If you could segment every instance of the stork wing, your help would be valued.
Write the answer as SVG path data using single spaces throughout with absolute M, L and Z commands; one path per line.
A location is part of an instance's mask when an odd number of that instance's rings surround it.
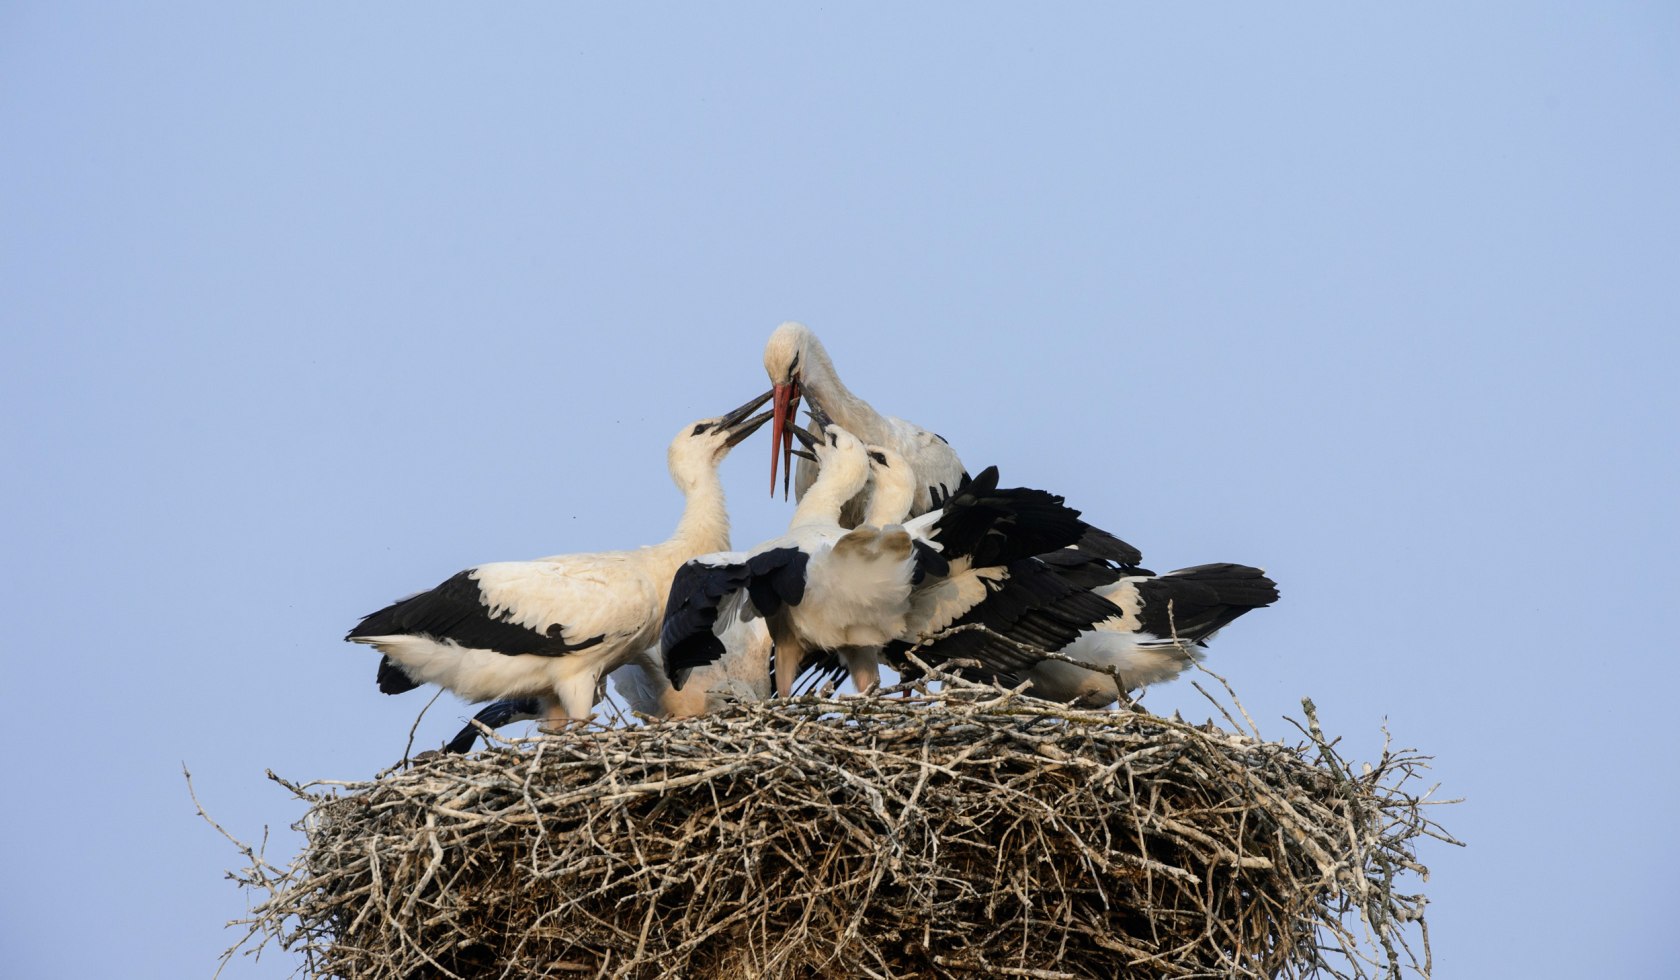
M 534 698 L 497 700 L 477 713 L 473 720 L 493 730 L 518 721 L 532 720 L 542 717 L 543 709 L 541 700 Z M 445 745 L 445 752 L 459 754 L 469 753 L 480 733 L 480 729 L 470 722 Z
M 1118 563 L 1114 560 L 1086 550 L 1083 538 L 1079 545 L 1041 554 L 1037 557 L 1070 582 L 1083 588 L 1102 590 L 1127 577 L 1147 577 L 1156 574 L 1149 570 Z
M 989 467 L 952 494 L 928 534 L 941 544 L 945 557 L 971 556 L 975 566 L 1006 564 L 1030 556 L 1059 549 L 1077 542 L 1090 529 L 1079 517 L 1080 512 L 1067 506 L 1062 497 L 1032 488 L 997 488 L 998 474 L 996 467 Z
M 1123 566 L 1138 566 L 1143 559 L 1141 550 L 1104 530 L 1087 524 L 1075 545 L 1081 551 L 1094 557 L 1108 560 Z
M 391 635 L 421 635 L 509 655 L 563 656 L 598 644 L 609 637 L 628 636 L 652 628 L 662 597 L 641 570 L 616 555 L 585 555 L 553 560 L 485 564 L 459 573 L 436 588 L 402 600 L 364 618 L 346 639 L 369 641 Z
M 984 595 L 974 602 L 974 587 L 963 583 L 949 595 L 937 598 L 938 618 L 929 617 L 927 631 L 914 639 L 927 643 L 921 655 L 930 662 L 961 658 L 974 659 L 997 671 L 1013 672 L 1029 667 L 1043 658 L 1038 653 L 1058 651 L 1095 624 L 1120 615 L 1119 610 L 1106 599 L 1071 584 L 1036 559 L 1027 558 L 975 577 L 983 584 Z M 935 625 L 965 604 L 969 607 L 943 625 Z M 981 628 L 964 631 L 953 628 L 971 625 Z M 894 655 L 901 655 L 904 649 L 895 644 Z
M 715 661 L 724 654 L 725 647 L 716 630 L 721 608 L 731 596 L 747 586 L 751 573 L 744 556 L 737 553 L 706 556 L 689 561 L 679 568 L 672 582 L 660 634 L 660 647 L 666 673 L 675 689 L 680 690 L 692 669 Z
M 1177 570 L 1157 577 L 1123 579 L 1110 591 L 1110 601 L 1128 614 L 1126 618 L 1140 632 L 1163 638 L 1172 637 L 1201 643 L 1250 609 L 1268 606 L 1278 598 L 1277 586 L 1259 568 L 1228 563 L 1216 563 Z

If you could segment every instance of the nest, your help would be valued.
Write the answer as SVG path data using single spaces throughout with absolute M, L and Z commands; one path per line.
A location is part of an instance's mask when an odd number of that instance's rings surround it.
M 505 740 L 475 755 L 434 757 L 366 782 L 286 785 L 308 804 L 305 850 L 283 869 L 243 845 L 250 867 L 233 875 L 259 899 L 230 955 L 275 944 L 303 953 L 303 970 L 316 977 L 967 977 L 1394 976 L 1430 972 L 1423 897 L 1401 889 L 1427 873 L 1414 856 L 1421 836 L 1452 840 L 1427 816 L 1428 794 L 1410 792 L 1425 758 L 1386 747 L 1380 760 L 1355 772 L 1319 731 L 1310 702 L 1298 745 L 1155 716 L 1137 709 L 1077 711 L 997 688 L 952 681 L 863 697 L 808 697 L 742 705 L 709 717 Z

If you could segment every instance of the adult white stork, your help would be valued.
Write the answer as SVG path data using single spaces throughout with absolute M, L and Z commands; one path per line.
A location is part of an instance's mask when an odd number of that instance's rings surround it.
M 792 472 L 792 434 L 789 428 L 802 397 L 807 398 L 849 433 L 864 443 L 886 447 L 904 458 L 914 474 L 915 491 L 910 516 L 921 515 L 934 507 L 934 492 L 950 493 L 962 480 L 965 469 L 955 450 L 940 436 L 904 419 L 882 414 L 848 389 L 839 377 L 828 354 L 815 333 L 802 323 L 787 321 L 771 334 L 763 353 L 764 366 L 774 387 L 772 434 L 773 450 L 771 489 L 775 489 L 777 466 L 784 462 Z M 815 481 L 819 464 L 802 460 L 793 479 L 796 496 L 801 499 Z M 839 522 L 848 529 L 862 522 L 864 501 L 848 499 Z
M 373 646 L 384 654 L 378 673 L 380 690 L 394 695 L 433 682 L 469 700 L 541 698 L 550 723 L 589 717 L 602 676 L 657 641 L 672 576 L 690 557 L 728 547 L 729 526 L 718 466 L 728 451 L 769 420 L 770 412 L 747 418 L 771 396 L 768 392 L 726 415 L 689 424 L 669 444 L 668 465 L 673 480 L 685 496 L 685 507 L 674 534 L 665 542 L 631 551 L 560 555 L 530 561 L 490 563 L 466 569 L 435 588 L 400 601 L 365 617 L 346 638 Z
M 772 459 L 771 489 L 774 494 L 777 466 L 785 461 L 784 492 L 791 477 L 796 497 L 801 498 L 815 482 L 820 464 L 806 456 L 794 470 L 791 425 L 802 397 L 819 407 L 824 414 L 863 442 L 897 454 L 910 470 L 913 492 L 910 508 L 903 517 L 917 517 L 936 509 L 967 476 L 959 456 L 943 437 L 904 419 L 883 414 L 852 392 L 840 379 L 824 346 L 808 326 L 791 320 L 780 325 L 769 338 L 762 359 L 773 386 Z M 1090 553 L 1126 565 L 1141 562 L 1140 551 L 1101 529 L 1087 525 L 1077 546 Z M 838 523 L 850 529 L 865 522 L 866 498 L 856 495 L 845 503 Z
M 1280 597 L 1274 582 L 1260 569 L 1228 562 L 1190 567 L 1159 575 L 1142 569 L 1115 569 L 1111 581 L 1094 584 L 1092 591 L 1114 604 L 1118 614 L 1101 622 L 1058 651 L 1063 656 L 1116 672 L 1094 671 L 1061 661 L 1045 660 L 1022 671 L 1018 676 L 1031 682 L 1030 693 L 1047 700 L 1103 708 L 1131 690 L 1172 679 L 1202 657 L 1208 642 L 1217 631 L 1248 611 L 1270 605 Z

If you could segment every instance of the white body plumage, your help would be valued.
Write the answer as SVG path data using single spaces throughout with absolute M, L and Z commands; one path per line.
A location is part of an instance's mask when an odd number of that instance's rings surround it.
M 605 674 L 657 642 L 672 575 L 690 557 L 728 547 L 729 525 L 717 466 L 729 450 L 769 419 L 769 412 L 747 420 L 747 414 L 770 398 L 768 393 L 723 417 L 686 425 L 668 447 L 669 474 L 685 496 L 684 512 L 672 537 L 660 544 L 627 551 L 552 556 L 531 561 L 490 563 L 465 570 L 434 589 L 409 597 L 364 618 L 346 639 L 376 647 L 386 656 L 379 675 L 381 689 L 394 694 L 424 683 L 437 683 L 472 701 L 533 697 L 544 699 L 551 720 L 588 718 Z

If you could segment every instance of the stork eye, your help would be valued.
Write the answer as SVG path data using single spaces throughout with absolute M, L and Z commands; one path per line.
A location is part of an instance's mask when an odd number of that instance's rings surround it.
M 691 433 L 691 437 L 700 435 L 712 427 L 714 423 L 708 422 L 702 422 L 696 424 Z

